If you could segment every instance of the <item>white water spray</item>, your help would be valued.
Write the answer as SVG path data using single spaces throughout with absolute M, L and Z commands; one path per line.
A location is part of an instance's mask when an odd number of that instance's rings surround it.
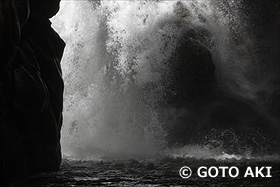
M 208 30 L 212 36 L 202 43 L 211 51 L 217 70 L 219 84 L 230 89 L 247 98 L 254 99 L 256 92 L 263 88 L 264 81 L 256 84 L 245 77 L 254 62 L 247 51 L 252 49 L 254 45 L 254 39 L 248 36 L 245 31 L 235 25 L 240 19 L 238 12 L 241 3 L 233 1 L 212 1 L 208 0 L 202 1 L 197 0 L 181 1 L 135 1 L 103 1 L 96 3 L 89 1 L 62 1 L 60 13 L 52 20 L 53 26 L 63 38 L 67 44 L 62 63 L 63 72 L 65 81 L 64 123 L 62 131 L 62 146 L 64 155 L 76 158 L 92 158 L 101 156 L 120 155 L 153 155 L 163 150 L 166 145 L 166 133 L 158 117 L 158 111 L 153 108 L 159 103 L 166 102 L 166 87 L 170 84 L 162 79 L 169 71 L 169 59 L 173 54 L 182 35 L 187 30 L 199 26 Z M 238 44 L 232 43 L 238 34 L 241 42 Z M 146 89 L 146 85 L 157 85 L 150 89 Z M 233 37 L 232 33 L 237 33 Z

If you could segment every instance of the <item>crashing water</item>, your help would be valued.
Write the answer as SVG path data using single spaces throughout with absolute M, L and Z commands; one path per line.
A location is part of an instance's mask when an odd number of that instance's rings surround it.
M 249 30 L 250 23 L 243 20 L 242 1 L 195 0 L 181 1 L 105 1 L 98 2 L 92 1 L 62 1 L 60 11 L 56 17 L 52 19 L 53 26 L 67 43 L 62 63 L 63 73 L 65 82 L 64 109 L 64 121 L 61 140 L 62 150 L 65 157 L 77 159 L 98 159 L 106 157 L 117 158 L 124 157 L 152 157 L 160 155 L 167 155 L 177 158 L 188 158 L 224 160 L 228 159 L 239 160 L 245 158 L 279 159 L 279 155 L 252 155 L 252 148 L 241 140 L 231 127 L 221 130 L 212 128 L 207 136 L 203 137 L 198 142 L 169 147 L 168 137 L 169 133 L 166 127 L 166 121 L 160 119 L 161 111 L 158 106 L 168 103 L 170 91 L 169 87 L 172 82 L 168 77 L 170 73 L 170 60 L 175 52 L 178 44 L 186 31 L 198 27 L 206 29 L 211 35 L 198 41 L 202 45 L 209 49 L 216 67 L 216 75 L 219 88 L 230 95 L 245 100 L 249 107 L 263 114 L 269 122 L 268 128 L 275 129 L 279 133 L 279 120 L 269 111 L 265 108 L 268 104 L 268 98 L 278 90 L 273 83 L 278 80 L 279 65 L 275 66 L 280 55 L 276 52 L 271 50 L 271 55 L 264 54 L 268 44 L 269 38 L 259 39 Z M 258 147 L 259 153 L 266 149 L 266 137 L 256 130 L 250 138 Z M 168 107 L 164 111 L 173 118 L 178 118 L 183 115 L 192 113 L 187 106 L 180 108 Z M 167 123 L 176 126 L 176 120 Z M 187 120 L 186 125 L 191 131 L 191 126 Z

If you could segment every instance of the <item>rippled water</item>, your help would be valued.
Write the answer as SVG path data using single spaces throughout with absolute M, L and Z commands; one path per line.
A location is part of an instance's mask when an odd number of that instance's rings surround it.
M 160 158 L 138 161 L 134 159 L 129 159 L 125 160 L 121 159 L 117 159 L 104 161 L 77 161 L 64 159 L 60 171 L 48 173 L 40 173 L 12 184 L 11 187 L 48 187 L 52 186 L 55 187 L 82 186 L 86 187 L 93 186 L 279 186 L 280 182 L 280 160 L 260 160 L 256 159 L 236 160 L 228 160 L 218 161 L 214 159 L 200 160 L 191 158 L 185 159 L 181 158 L 167 157 L 165 158 Z M 230 166 L 237 166 L 240 171 L 239 177 L 235 178 L 226 177 L 206 178 L 199 178 L 195 170 L 201 166 Z M 272 166 L 271 174 L 273 178 L 243 178 L 247 166 Z M 183 166 L 189 166 L 194 171 L 192 176 L 187 179 L 182 179 L 179 175 L 179 169 Z

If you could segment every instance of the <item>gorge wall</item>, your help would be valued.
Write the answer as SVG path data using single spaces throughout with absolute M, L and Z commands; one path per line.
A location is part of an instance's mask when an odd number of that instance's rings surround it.
M 61 162 L 60 131 L 62 123 L 63 93 L 64 87 L 60 63 L 64 49 L 65 44 L 56 32 L 52 29 L 50 19 L 58 12 L 60 0 L 42 1 L 33 0 L 13 1 L 1 1 L 0 6 L 0 47 L 1 59 L 0 90 L 0 136 L 1 178 L 2 182 L 9 179 L 19 177 L 31 172 L 40 171 L 51 171 L 58 170 Z

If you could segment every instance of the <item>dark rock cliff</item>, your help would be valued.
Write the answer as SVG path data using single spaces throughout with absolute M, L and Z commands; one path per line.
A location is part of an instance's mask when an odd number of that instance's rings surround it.
M 1 1 L 0 6 L 0 51 L 1 55 L 0 94 L 0 151 L 1 161 L 0 168 L 1 180 L 22 176 L 29 172 L 58 170 L 61 162 L 60 133 L 62 123 L 63 91 L 64 87 L 60 63 L 64 49 L 65 44 L 59 36 L 52 28 L 49 19 L 57 13 L 59 9 L 59 0 L 40 1 L 36 0 L 15 1 Z

